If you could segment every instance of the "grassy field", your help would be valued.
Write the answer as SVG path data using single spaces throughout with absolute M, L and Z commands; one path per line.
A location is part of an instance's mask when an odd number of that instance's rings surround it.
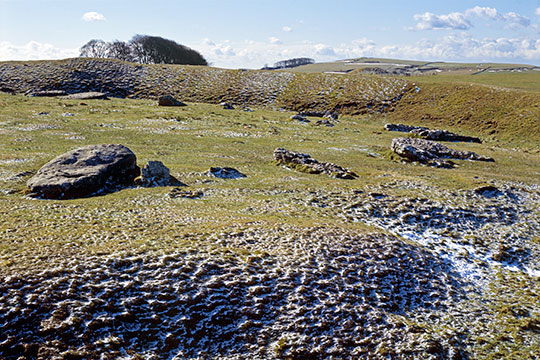
M 0 231 L 7 235 L 2 244 L 3 271 L 9 271 L 11 266 L 26 267 L 45 254 L 61 258 L 73 251 L 76 255 L 82 248 L 94 253 L 152 247 L 164 252 L 176 247 L 186 233 L 202 235 L 219 232 L 221 228 L 254 222 L 279 222 L 293 215 L 297 223 L 320 224 L 321 220 L 314 214 L 290 207 L 287 197 L 311 189 L 342 192 L 381 186 L 389 182 L 413 180 L 448 191 L 473 188 L 491 181 L 535 182 L 540 168 L 539 151 L 521 152 L 490 140 L 489 129 L 478 134 L 488 142 L 481 144 L 456 144 L 460 149 L 469 150 L 495 158 L 495 163 L 461 162 L 459 169 L 448 171 L 410 165 L 388 160 L 389 146 L 396 133 L 385 132 L 382 128 L 389 119 L 384 116 L 342 117 L 337 125 L 331 128 L 299 123 L 289 119 L 291 113 L 260 110 L 249 112 L 223 110 L 215 105 L 191 104 L 187 108 L 171 109 L 156 107 L 153 101 L 136 100 L 80 101 L 0 95 L 1 111 L 0 179 L 3 192 L 0 199 L 2 217 L 11 219 L 2 223 Z M 120 143 L 129 147 L 136 155 L 141 166 L 148 160 L 160 160 L 182 181 L 207 194 L 201 201 L 180 201 L 166 198 L 168 188 L 132 189 L 102 197 L 65 201 L 37 201 L 24 198 L 17 191 L 23 190 L 30 175 L 16 176 L 22 173 L 32 173 L 55 156 L 82 145 L 100 143 Z M 346 181 L 288 171 L 273 164 L 272 151 L 278 147 L 308 153 L 321 161 L 329 161 L 351 169 L 360 176 L 357 180 Z M 209 178 L 203 173 L 212 166 L 231 166 L 247 174 L 249 178 L 233 181 L 227 181 Z M 66 227 L 62 216 L 76 217 L 97 212 L 106 214 L 96 223 L 90 219 Z M 143 226 L 132 227 L 118 221 L 119 214 L 129 214 L 133 211 L 143 217 Z M 124 240 L 119 242 L 114 231 L 107 235 L 103 230 L 116 228 Z M 90 231 L 101 240 L 90 241 L 84 236 Z M 165 238 L 170 239 L 157 245 L 148 238 Z M 180 220 L 167 219 L 172 212 L 178 214 Z M 26 255 L 14 262 L 13 253 Z M 283 194 L 278 199 L 272 193 L 278 189 Z M 148 209 L 145 202 L 161 204 Z M 198 219 L 195 227 L 186 218 Z M 107 210 L 102 209 L 103 200 L 108 202 Z M 337 225 L 342 221 L 325 219 Z M 459 125 L 455 123 L 452 129 L 459 131 Z M 479 135 L 470 131 L 462 131 L 469 135 Z M 175 227 L 179 220 L 183 226 Z
M 519 184 L 537 187 L 540 174 L 539 102 L 533 78 L 528 85 L 509 75 L 487 74 L 473 77 L 483 86 L 456 84 L 460 77 L 414 78 L 421 91 L 407 93 L 394 113 L 357 116 L 341 116 L 335 127 L 316 126 L 314 122 L 300 123 L 290 119 L 292 112 L 255 108 L 251 111 L 225 110 L 216 105 L 192 103 L 182 108 L 160 108 L 151 100 L 120 99 L 79 101 L 0 94 L 0 280 L 23 273 L 30 275 L 87 257 L 124 257 L 153 254 L 157 256 L 186 252 L 211 251 L 221 257 L 248 259 L 255 254 L 283 255 L 272 246 L 249 252 L 246 247 L 225 245 L 224 240 L 258 232 L 278 243 L 284 238 L 304 239 L 317 229 L 327 229 L 330 233 L 350 232 L 358 235 L 387 234 L 387 230 L 359 221 L 351 221 L 343 216 L 344 209 L 353 204 L 343 200 L 336 208 L 310 205 L 308 199 L 355 199 L 355 195 L 372 203 L 371 193 L 381 193 L 393 199 L 429 197 L 433 201 L 445 201 L 448 194 L 469 192 L 486 184 Z M 392 315 L 392 324 L 401 322 L 410 330 L 412 347 L 420 346 L 428 357 L 434 355 L 420 345 L 430 331 L 441 339 L 451 332 L 467 339 L 467 352 L 474 358 L 523 358 L 540 350 L 532 344 L 538 337 L 536 322 L 540 316 L 533 306 L 539 299 L 534 293 L 539 286 L 537 279 L 501 270 L 499 279 L 493 279 L 489 289 L 478 300 L 473 297 L 458 305 L 465 312 L 476 310 L 487 320 L 495 312 L 497 322 L 466 325 L 466 319 L 438 308 L 429 314 L 439 320 L 432 323 L 421 315 Z M 137 156 L 139 167 L 151 160 L 160 160 L 190 189 L 205 194 L 199 199 L 170 198 L 171 187 L 131 188 L 103 196 L 72 200 L 48 201 L 26 198 L 21 192 L 30 176 L 49 160 L 67 151 L 85 144 L 118 143 L 129 147 Z M 496 163 L 459 161 L 456 170 L 438 169 L 396 161 L 389 151 L 392 138 L 403 135 L 384 131 L 382 126 L 389 121 L 441 126 L 462 134 L 480 136 L 484 144 L 463 143 L 447 144 L 451 147 L 493 157 Z M 349 168 L 360 176 L 354 180 L 340 180 L 321 175 L 300 173 L 276 165 L 271 154 L 278 147 L 310 154 L 316 160 L 331 162 Z M 232 180 L 216 179 L 205 174 L 211 166 L 233 167 L 246 174 L 247 178 Z M 530 92 L 492 92 L 486 85 L 495 85 L 499 75 L 502 87 L 530 87 Z M 529 309 L 527 317 L 511 310 L 517 308 Z M 389 354 L 391 344 L 376 356 Z M 463 113 L 464 103 L 470 108 L 470 113 Z M 412 247 L 422 247 L 403 240 Z M 487 118 L 497 123 L 485 123 Z

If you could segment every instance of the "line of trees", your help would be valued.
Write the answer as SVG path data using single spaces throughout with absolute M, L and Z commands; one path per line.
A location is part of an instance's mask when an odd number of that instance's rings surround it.
M 156 36 L 142 35 L 136 35 L 128 42 L 114 40 L 110 42 L 106 42 L 102 40 L 96 39 L 91 40 L 80 48 L 80 57 L 105 58 L 110 58 L 139 63 L 144 64 L 171 64 L 194 65 L 203 65 L 207 67 L 208 63 L 200 53 L 190 48 L 175 42 L 175 41 Z
M 315 60 L 311 58 L 301 57 L 303 58 L 294 58 L 286 60 L 283 60 L 275 63 L 274 66 L 270 67 L 266 65 L 261 69 L 265 70 L 274 70 L 279 69 L 292 68 L 304 65 L 312 64 L 315 63 Z

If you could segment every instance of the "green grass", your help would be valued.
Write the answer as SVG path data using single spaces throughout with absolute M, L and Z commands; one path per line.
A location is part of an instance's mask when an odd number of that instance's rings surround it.
M 419 196 L 415 189 L 402 189 L 388 184 L 413 182 L 444 194 L 472 188 L 494 181 L 537 183 L 540 172 L 540 152 L 522 151 L 490 137 L 489 129 L 476 128 L 465 122 L 451 122 L 450 130 L 488 138 L 484 144 L 454 143 L 451 147 L 493 157 L 496 163 L 457 161 L 459 168 L 448 170 L 401 163 L 388 155 L 391 139 L 402 134 L 384 131 L 383 125 L 405 113 L 402 108 L 389 115 L 342 116 L 333 129 L 289 120 L 292 113 L 258 108 L 251 112 L 225 110 L 215 105 L 191 103 L 181 108 L 163 108 L 148 100 L 61 100 L 53 98 L 34 98 L 0 94 L 0 251 L 0 276 L 52 268 L 66 259 L 76 259 L 82 256 L 116 256 L 144 253 L 167 254 L 204 248 L 225 252 L 218 240 L 226 234 L 262 229 L 277 238 L 319 227 L 350 231 L 360 234 L 383 231 L 334 216 L 325 216 L 315 207 L 300 205 L 298 199 L 305 199 L 313 192 L 331 195 L 360 190 L 368 192 L 374 189 L 398 198 Z M 86 144 L 121 143 L 136 153 L 140 167 L 148 160 L 161 160 L 179 180 L 188 184 L 191 190 L 204 192 L 200 199 L 172 199 L 167 195 L 171 187 L 127 189 L 103 196 L 72 200 L 56 201 L 29 199 L 21 194 L 30 175 L 15 176 L 27 171 L 34 172 L 55 156 Z M 538 307 L 538 284 L 507 274 L 491 286 L 489 297 L 463 301 L 465 318 L 431 323 L 407 324 L 425 330 L 409 332 L 410 336 L 459 337 L 469 330 L 468 338 L 477 342 L 469 352 L 477 359 L 525 357 L 539 348 L 530 345 L 529 337 L 535 328 L 536 313 L 524 319 L 507 309 Z M 277 166 L 271 154 L 276 147 L 307 153 L 319 161 L 332 162 L 350 169 L 360 176 L 354 180 L 338 180 L 322 174 L 308 174 Z M 451 89 L 446 85 L 424 84 L 417 104 L 410 98 L 404 100 L 411 108 L 411 114 L 422 106 L 431 111 L 455 115 L 470 94 L 485 94 L 486 87 L 468 89 L 456 84 L 456 94 L 433 92 Z M 225 180 L 208 177 L 205 173 L 212 166 L 231 166 L 248 175 L 245 179 Z M 472 325 L 468 323 L 470 309 L 493 315 L 493 323 Z M 516 99 L 504 100 L 502 96 L 494 99 L 509 106 L 496 111 L 517 112 L 524 109 L 510 109 Z M 526 145 L 538 148 L 540 141 L 527 137 Z M 238 255 L 248 257 L 245 249 L 226 249 Z M 450 124 L 443 118 L 438 124 Z M 456 327 L 461 320 L 465 328 Z M 374 158 L 370 153 L 383 155 Z M 75 116 L 62 116 L 69 112 Z
M 392 138 L 400 135 L 381 129 L 388 119 L 383 116 L 343 117 L 334 128 L 299 123 L 289 119 L 291 113 L 259 109 L 253 112 L 229 111 L 213 105 L 193 104 L 183 108 L 163 108 L 148 100 L 88 100 L 82 105 L 80 101 L 0 95 L 0 188 L 6 191 L 0 197 L 0 213 L 3 219 L 0 230 L 5 235 L 0 244 L 2 261 L 15 266 L 26 266 L 36 258 L 74 255 L 82 249 L 90 253 L 113 253 L 117 251 L 169 251 L 183 247 L 188 234 L 203 241 L 206 235 L 253 222 L 265 223 L 270 227 L 294 216 L 296 223 L 304 225 L 346 226 L 338 219 L 321 219 L 313 209 L 291 207 L 291 198 L 312 189 L 331 193 L 373 187 L 396 181 L 416 181 L 448 191 L 473 188 L 490 180 L 534 182 L 540 167 L 540 154 L 520 152 L 505 148 L 496 143 L 476 144 L 452 144 L 456 148 L 473 151 L 496 158 L 496 163 L 459 162 L 459 169 L 443 170 L 405 164 L 383 157 L 371 157 L 369 153 L 387 154 Z M 85 144 L 118 143 L 128 146 L 137 156 L 140 167 L 150 160 L 160 160 L 171 169 L 171 173 L 194 189 L 202 191 L 206 195 L 199 200 L 171 199 L 167 197 L 168 188 L 130 189 L 99 197 L 65 201 L 43 201 L 27 199 L 19 193 L 6 193 L 23 190 L 29 176 L 15 177 L 18 173 L 37 170 L 49 159 Z M 333 162 L 350 169 L 360 176 L 355 180 L 340 180 L 325 176 L 288 170 L 275 164 L 272 153 L 278 147 L 307 153 L 319 161 Z M 248 175 L 247 179 L 231 180 L 212 179 L 203 174 L 212 166 L 231 166 Z M 20 255 L 21 261 L 12 261 L 14 253 Z M 277 191 L 283 193 L 278 198 L 273 194 Z M 37 115 L 44 110 L 49 115 Z M 75 116 L 62 116 L 68 112 Z
M 521 90 L 540 92 L 540 71 L 529 71 L 520 73 L 502 72 L 492 73 L 486 72 L 475 75 L 456 75 L 451 73 L 431 76 L 420 76 L 407 78 L 411 81 L 427 84 L 452 84 L 456 83 L 485 85 L 498 90 L 504 89 Z

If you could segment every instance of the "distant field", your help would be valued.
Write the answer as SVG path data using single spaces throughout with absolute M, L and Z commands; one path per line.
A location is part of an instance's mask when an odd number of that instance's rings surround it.
M 464 75 L 446 74 L 438 76 L 417 76 L 408 78 L 412 81 L 431 84 L 452 83 L 468 83 L 492 86 L 498 88 L 503 88 L 534 91 L 540 91 L 540 71 L 528 71 L 526 72 L 516 73 L 506 72 L 494 73 L 486 72 L 475 75 Z

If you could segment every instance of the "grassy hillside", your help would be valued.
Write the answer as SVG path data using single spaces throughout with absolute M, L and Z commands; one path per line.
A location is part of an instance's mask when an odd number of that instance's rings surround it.
M 10 89 L 18 93 L 22 93 L 43 90 L 64 90 L 70 93 L 85 91 L 100 91 L 114 97 L 157 99 L 161 95 L 170 94 L 184 101 L 219 103 L 225 101 L 240 106 L 265 106 L 272 109 L 334 111 L 342 113 L 365 113 L 393 106 L 399 96 L 409 89 L 407 82 L 401 79 L 378 77 L 360 74 L 346 78 L 337 75 L 307 74 L 296 74 L 284 72 L 229 70 L 207 67 L 172 65 L 141 65 L 106 59 L 79 59 L 42 62 L 8 62 L 0 63 L 0 87 Z
M 445 76 L 418 78 L 416 85 L 419 92 L 411 92 L 405 95 L 390 117 L 395 121 L 401 121 L 412 124 L 433 127 L 441 127 L 466 130 L 472 133 L 482 133 L 487 140 L 508 142 L 513 144 L 535 148 L 536 142 L 540 137 L 540 94 L 536 91 L 528 91 L 514 90 L 498 87 L 478 85 L 465 82 L 456 83 L 448 80 Z M 490 75 L 484 78 L 486 83 L 495 81 Z M 504 77 L 506 82 L 510 82 L 510 74 Z
M 309 73 L 334 72 L 375 72 L 380 69 L 382 73 L 387 72 L 397 74 L 417 75 L 426 74 L 453 74 L 466 75 L 487 72 L 514 72 L 531 71 L 538 68 L 532 65 L 516 64 L 486 63 L 462 63 L 440 62 L 433 62 L 393 59 L 377 58 L 363 57 L 365 58 L 350 59 L 324 63 L 318 63 L 301 66 L 291 69 L 292 72 Z

